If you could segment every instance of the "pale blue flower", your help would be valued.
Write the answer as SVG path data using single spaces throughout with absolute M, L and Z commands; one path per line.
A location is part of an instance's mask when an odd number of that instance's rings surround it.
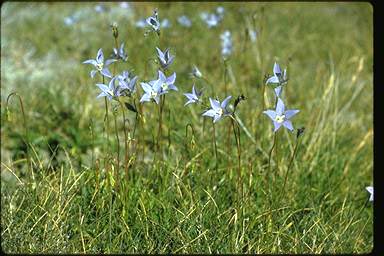
M 157 54 L 157 56 L 159 60 L 160 64 L 161 65 L 163 69 L 167 69 L 169 65 L 173 63 L 174 57 L 174 56 L 170 54 L 169 49 L 168 47 L 164 52 L 162 51 L 157 47 L 156 48 L 158 56 Z
M 115 58 L 123 60 L 123 61 L 127 61 L 128 57 L 127 53 L 125 51 L 124 47 L 124 43 L 122 42 L 119 49 L 113 48 L 114 56 Z
M 200 18 L 207 24 L 208 28 L 216 27 L 218 25 L 222 18 L 219 15 L 205 12 L 201 12 L 203 13 L 200 13 Z
M 159 70 L 158 73 L 158 80 L 160 80 L 161 86 L 161 92 L 166 93 L 170 90 L 173 90 L 178 91 L 178 88 L 174 85 L 176 78 L 176 74 L 175 72 L 170 76 L 167 78 L 162 71 Z
M 123 71 L 121 75 L 118 76 L 118 78 L 120 89 L 120 94 L 123 96 L 131 96 L 136 90 L 135 86 L 138 77 L 136 76 L 133 77 L 128 71 Z
M 108 85 L 108 86 L 104 84 L 96 84 L 100 89 L 102 92 L 96 97 L 98 98 L 102 97 L 106 97 L 110 100 L 114 99 L 113 98 L 121 96 L 119 88 L 120 87 L 115 85 L 115 80 L 116 82 L 117 77 L 113 77 L 110 81 Z
M 262 112 L 267 115 L 273 121 L 274 127 L 274 132 L 276 132 L 281 126 L 282 125 L 291 131 L 295 130 L 294 129 L 290 120 L 288 119 L 290 119 L 300 111 L 298 110 L 285 110 L 285 107 L 283 101 L 279 98 L 277 98 L 278 102 L 277 100 L 276 110 L 267 110 Z
M 199 97 L 202 95 L 202 91 L 196 91 L 194 84 L 192 88 L 192 93 L 184 93 L 184 94 L 187 98 L 189 100 L 185 103 L 184 107 L 185 106 L 192 103 L 197 103 L 199 101 Z
M 370 196 L 369 201 L 373 201 L 374 199 L 374 190 L 373 186 L 369 186 L 365 188 L 367 189 L 366 190 L 370 193 Z
M 110 72 L 107 67 L 112 63 L 118 60 L 113 59 L 109 59 L 104 62 L 104 57 L 101 47 L 98 51 L 96 58 L 97 59 L 90 59 L 83 62 L 83 64 L 90 64 L 92 65 L 97 69 L 90 72 L 90 76 L 93 78 L 98 70 L 102 75 L 107 77 L 112 78 L 112 76 Z
M 225 98 L 221 104 L 218 100 L 216 100 L 209 98 L 211 107 L 212 108 L 203 113 L 203 116 L 208 116 L 213 118 L 213 122 L 215 123 L 221 119 L 223 117 L 231 114 L 226 108 L 232 96 L 228 96 L 226 99 Z
M 273 70 L 274 75 L 267 79 L 266 84 L 272 83 L 275 84 L 280 84 L 282 85 L 286 83 L 287 82 L 287 78 L 286 69 L 284 69 L 284 72 L 282 72 L 280 66 L 275 61 L 274 65 Z
M 145 92 L 140 100 L 140 102 L 145 102 L 153 100 L 158 104 L 159 104 L 160 100 L 160 96 L 165 93 L 163 91 L 162 93 L 161 85 L 161 81 L 159 78 L 158 80 L 154 80 L 147 83 L 143 82 L 142 81 L 141 86 Z
M 192 22 L 191 21 L 186 15 L 181 15 L 183 16 L 178 17 L 178 19 L 177 19 L 179 24 L 182 26 L 186 27 L 190 27 L 192 26 Z
M 159 35 L 160 35 L 160 22 L 159 22 L 157 10 L 155 8 L 154 13 L 154 14 L 146 19 L 146 23 Z
M 274 88 L 274 90 L 276 97 L 280 97 L 281 92 L 282 88 L 282 86 L 277 86 L 279 87 Z

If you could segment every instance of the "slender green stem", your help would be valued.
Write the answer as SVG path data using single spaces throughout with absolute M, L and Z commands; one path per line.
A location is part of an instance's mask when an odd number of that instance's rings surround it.
M 215 158 L 216 162 L 215 163 L 215 169 L 217 172 L 218 166 L 218 156 L 217 151 L 216 136 L 215 127 L 215 123 L 211 123 L 213 124 L 213 140 L 214 144 Z
M 236 122 L 236 128 L 235 125 L 236 119 L 231 116 L 232 120 L 231 118 L 232 126 L 236 142 L 238 159 L 238 188 L 240 189 L 241 199 L 241 203 L 243 200 L 243 187 L 242 183 L 241 166 L 241 155 L 240 136 L 240 131 L 239 126 Z
M 9 101 L 12 96 L 17 96 L 19 100 L 19 104 L 21 109 L 25 131 L 25 142 L 27 153 L 27 161 L 28 169 L 31 173 L 33 178 L 34 178 L 34 174 L 31 165 L 31 161 L 29 151 L 29 135 L 26 117 L 22 99 L 20 95 L 18 93 L 14 92 L 10 93 L 12 94 L 9 94 L 6 100 L 6 108 L 8 112 L 8 109 Z
M 282 190 L 284 193 L 285 189 L 286 184 L 289 171 L 294 159 L 297 152 L 299 142 L 299 138 L 297 138 L 295 147 L 287 169 L 284 180 L 283 190 Z
M 123 120 L 124 139 L 125 149 L 125 161 L 124 166 L 126 177 L 126 179 L 128 179 L 128 175 L 129 159 L 129 151 L 128 138 L 127 129 L 125 123 L 126 122 L 125 109 L 124 109 L 125 107 L 121 101 L 119 99 L 118 101 L 122 110 Z
M 114 119 L 115 131 L 117 146 L 117 161 L 115 173 L 115 186 L 116 192 L 119 183 L 118 181 L 120 165 L 120 144 L 118 132 L 117 119 L 116 114 L 117 113 L 113 112 Z

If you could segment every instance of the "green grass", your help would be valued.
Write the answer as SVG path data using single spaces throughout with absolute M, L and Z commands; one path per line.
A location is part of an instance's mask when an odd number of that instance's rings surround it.
M 95 13 L 93 3 L 4 3 L 1 9 L 1 247 L 7 253 L 98 253 L 359 253 L 370 252 L 373 247 L 373 204 L 367 203 L 368 193 L 364 187 L 372 185 L 373 153 L 373 42 L 372 9 L 369 4 L 331 3 L 222 3 L 226 10 L 223 22 L 216 28 L 208 29 L 198 16 L 201 11 L 213 11 L 218 3 L 133 3 L 131 11 L 121 9 L 117 3 L 107 3 L 108 13 Z M 117 71 L 132 70 L 142 82 L 155 79 L 157 66 L 147 60 L 155 56 L 155 46 L 169 47 L 176 57 L 171 69 L 177 73 L 178 92 L 168 94 L 163 119 L 162 161 L 155 157 L 153 144 L 157 134 L 157 106 L 147 103 L 143 105 L 143 124 L 138 126 L 139 150 L 127 176 L 121 167 L 117 177 L 115 161 L 117 144 L 115 139 L 113 117 L 109 116 L 109 142 L 103 133 L 104 100 L 96 98 L 98 90 L 94 84 L 101 81 L 89 79 L 90 66 L 80 63 L 94 57 L 100 47 L 108 56 L 115 45 L 109 25 L 116 20 L 119 26 L 119 43 L 124 40 L 130 62 L 117 65 Z M 243 93 L 247 99 L 239 104 L 237 114 L 247 131 L 241 129 L 241 173 L 244 198 L 239 197 L 236 143 L 230 129 L 229 117 L 215 124 L 219 169 L 215 169 L 211 119 L 204 121 L 197 106 L 182 107 L 186 100 L 182 93 L 189 92 L 194 82 L 198 88 L 204 87 L 205 96 L 225 98 L 224 65 L 220 55 L 220 34 L 226 29 L 231 30 L 235 49 L 228 63 L 228 93 L 235 97 Z M 268 154 L 273 142 L 272 123 L 261 111 L 274 108 L 273 89 L 265 88 L 266 105 L 263 110 L 263 81 L 265 74 L 271 74 L 275 60 L 288 69 L 289 82 L 283 93 L 283 99 L 289 109 L 301 109 L 293 119 L 294 128 L 306 127 L 304 135 L 300 138 L 298 152 L 290 170 L 286 187 L 283 192 L 284 176 L 296 143 L 296 135 L 279 130 L 277 146 L 268 169 Z M 154 35 L 143 36 L 145 30 L 134 27 L 134 22 L 150 15 L 156 6 L 159 10 L 160 19 L 169 18 L 173 28 L 162 30 L 159 43 Z M 10 98 L 8 119 L 5 107 L 7 96 L 15 91 L 22 97 L 27 121 L 24 125 L 17 97 Z M 194 63 L 213 85 L 190 77 L 189 73 Z M 184 13 L 192 19 L 193 25 L 189 30 L 177 24 L 176 18 Z M 258 33 L 257 42 L 251 43 L 245 36 L 246 26 L 254 26 Z M 71 26 L 64 26 L 64 17 L 75 13 L 81 14 L 79 22 Z M 118 110 L 121 163 L 124 150 L 121 109 Z M 135 117 L 133 113 L 127 111 L 130 133 Z M 184 134 L 188 123 L 194 128 L 194 136 Z M 105 166 L 104 160 L 107 155 L 113 159 Z M 31 160 L 32 170 L 27 167 L 27 155 Z M 25 141 L 25 130 L 28 130 L 28 147 Z

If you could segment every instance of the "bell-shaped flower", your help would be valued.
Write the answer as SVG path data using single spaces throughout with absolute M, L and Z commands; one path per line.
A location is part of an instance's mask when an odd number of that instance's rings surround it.
M 125 51 L 124 47 L 124 43 L 120 43 L 122 44 L 120 45 L 119 49 L 113 48 L 114 53 L 114 57 L 117 59 L 120 59 L 124 61 L 127 61 L 128 57 L 127 53 Z
M 291 131 L 295 130 L 294 129 L 290 120 L 291 118 L 299 112 L 299 110 L 285 110 L 285 107 L 283 102 L 279 97 L 277 100 L 276 110 L 267 110 L 262 112 L 267 115 L 273 121 L 274 127 L 274 132 L 276 132 L 282 125 Z
M 231 99 L 232 96 L 228 96 L 226 99 L 225 98 L 221 104 L 218 100 L 216 100 L 209 98 L 211 107 L 212 108 L 203 113 L 203 116 L 208 116 L 213 118 L 213 122 L 215 123 L 225 116 L 232 114 L 226 109 L 230 99 Z
M 93 78 L 97 72 L 98 72 L 102 73 L 100 74 L 109 78 L 112 78 L 112 76 L 110 72 L 107 67 L 112 63 L 118 60 L 113 59 L 109 59 L 104 62 L 104 55 L 102 51 L 102 49 L 99 49 L 97 54 L 96 59 L 90 59 L 83 62 L 83 64 L 89 64 L 93 65 L 96 69 L 91 71 L 89 75 Z

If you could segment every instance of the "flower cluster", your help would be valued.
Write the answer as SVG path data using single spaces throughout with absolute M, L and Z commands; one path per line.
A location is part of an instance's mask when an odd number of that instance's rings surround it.
M 266 84 L 274 84 L 278 85 L 274 89 L 277 100 L 276 106 L 276 110 L 267 110 L 262 112 L 267 115 L 273 122 L 274 126 L 274 132 L 276 132 L 282 126 L 293 132 L 294 128 L 290 119 L 300 111 L 298 110 L 285 110 L 285 106 L 281 98 L 280 98 L 282 90 L 282 86 L 286 84 L 287 80 L 286 69 L 284 69 L 284 72 L 281 72 L 280 66 L 275 62 L 273 69 L 274 75 L 267 79 Z
M 212 28 L 218 26 L 218 25 L 222 20 L 224 16 L 224 8 L 220 6 L 216 8 L 216 12 L 215 13 L 211 13 L 203 12 L 200 14 L 200 18 L 205 22 L 208 27 L 208 28 Z

